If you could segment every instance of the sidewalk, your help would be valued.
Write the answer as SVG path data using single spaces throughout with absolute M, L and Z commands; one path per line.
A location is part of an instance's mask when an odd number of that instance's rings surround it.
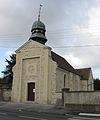
M 65 113 L 63 106 L 49 105 L 43 104 L 39 104 L 25 103 L 20 103 L 6 102 L 0 102 L 0 109 L 4 110 L 13 111 L 11 110 L 16 111 L 21 111 L 36 112 L 41 112 L 51 114 L 59 114 L 64 115 Z

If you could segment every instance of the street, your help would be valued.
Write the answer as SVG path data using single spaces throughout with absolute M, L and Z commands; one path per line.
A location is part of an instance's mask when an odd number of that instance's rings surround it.
M 74 116 L 67 119 L 68 120 L 100 120 L 100 118 L 94 117 L 88 117 L 84 116 L 86 117 Z
M 98 117 L 88 117 L 84 116 L 82 117 L 83 116 L 68 115 L 64 115 L 50 114 L 40 113 L 32 112 L 18 111 L 14 112 L 16 111 L 12 111 L 0 110 L 0 120 L 100 120 L 100 118 Z
M 49 114 L 39 113 L 29 112 L 15 111 L 17 112 L 13 111 L 15 112 L 11 111 L 0 110 L 0 120 L 66 120 L 67 117 L 63 115 L 59 115 Z

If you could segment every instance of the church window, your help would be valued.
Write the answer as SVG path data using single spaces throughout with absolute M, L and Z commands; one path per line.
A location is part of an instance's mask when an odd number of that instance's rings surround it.
M 66 74 L 64 74 L 64 88 L 66 84 Z

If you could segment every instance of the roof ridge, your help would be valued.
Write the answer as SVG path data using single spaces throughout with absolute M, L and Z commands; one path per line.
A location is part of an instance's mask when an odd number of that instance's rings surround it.
M 75 70 L 82 70 L 87 69 L 91 69 L 91 67 L 87 67 L 89 68 L 79 68 Z
M 56 53 L 52 51 L 51 52 L 51 56 L 53 60 L 57 62 L 58 66 L 59 67 L 68 71 L 74 73 L 78 75 L 81 75 L 75 70 L 77 69 L 73 69 L 75 68 L 71 65 L 69 64 L 71 63 L 67 62 L 67 60 L 61 56 Z

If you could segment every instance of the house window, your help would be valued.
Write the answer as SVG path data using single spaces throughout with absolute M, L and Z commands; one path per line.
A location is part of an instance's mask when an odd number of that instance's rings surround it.
M 64 88 L 66 84 L 66 75 L 64 73 Z

